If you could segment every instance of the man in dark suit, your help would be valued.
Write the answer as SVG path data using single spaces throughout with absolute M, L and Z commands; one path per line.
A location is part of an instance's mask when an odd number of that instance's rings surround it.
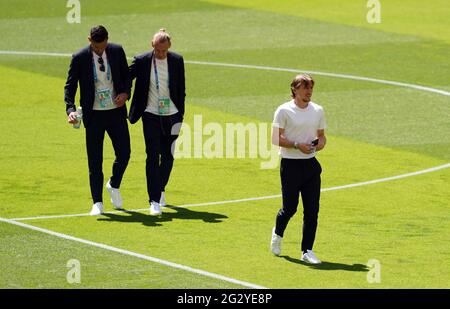
M 120 45 L 108 43 L 108 32 L 102 25 L 91 28 L 89 39 L 90 45 L 80 50 L 73 55 L 69 70 L 64 92 L 68 122 L 72 124 L 78 122 L 76 107 L 74 102 L 78 84 L 80 85 L 80 105 L 82 109 L 83 122 L 86 129 L 86 142 L 88 161 L 90 186 L 93 204 L 90 215 L 97 215 L 103 212 L 102 190 L 104 178 L 102 169 L 103 155 L 103 144 L 105 132 L 110 136 L 115 153 L 115 159 L 112 169 L 112 175 L 106 185 L 107 190 L 110 194 L 111 201 L 116 209 L 122 209 L 122 200 L 119 189 L 122 179 L 130 157 L 130 140 L 127 122 L 127 112 L 125 104 L 130 95 L 131 85 L 128 72 L 128 66 L 124 50 Z
M 182 56 L 169 51 L 171 40 L 164 28 L 153 36 L 152 44 L 153 50 L 135 57 L 133 62 L 129 69 L 131 80 L 136 79 L 134 92 L 130 109 L 129 120 L 133 124 L 142 118 L 147 157 L 146 165 L 147 190 L 149 195 L 150 215 L 158 215 L 162 214 L 160 206 L 165 206 L 165 190 L 173 165 L 174 158 L 173 153 L 175 145 L 183 119 L 185 110 L 185 88 L 184 61 Z

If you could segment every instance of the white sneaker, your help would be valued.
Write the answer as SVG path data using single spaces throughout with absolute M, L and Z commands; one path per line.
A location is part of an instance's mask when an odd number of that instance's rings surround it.
M 272 231 L 271 246 L 271 250 L 274 255 L 279 256 L 281 252 L 281 245 L 282 237 L 281 237 L 276 234 L 275 233 L 275 226 Z
M 158 216 L 162 214 L 161 207 L 160 209 L 160 204 L 156 202 L 152 201 L 150 207 L 150 215 L 154 216 Z
M 103 213 L 103 206 L 102 202 L 98 202 L 94 204 L 93 203 L 92 211 L 91 209 L 90 215 L 93 216 L 99 215 Z
M 113 188 L 110 183 L 110 181 L 109 179 L 106 185 L 106 188 L 110 195 L 111 201 L 115 209 L 123 209 L 122 207 L 123 203 L 121 195 L 119 189 Z
M 163 191 L 162 190 L 161 195 L 160 201 L 159 203 L 161 207 L 165 207 L 166 205 L 165 196 L 165 192 Z
M 320 264 L 321 262 L 316 256 L 312 250 L 307 250 L 307 252 L 302 255 L 301 261 L 303 261 L 310 264 Z

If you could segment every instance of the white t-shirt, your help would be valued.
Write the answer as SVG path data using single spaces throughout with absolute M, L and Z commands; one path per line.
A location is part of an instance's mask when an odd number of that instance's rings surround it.
M 93 51 L 93 57 L 95 68 L 94 78 L 95 90 L 95 98 L 93 108 L 93 110 L 109 110 L 117 108 L 117 106 L 114 102 L 116 95 L 113 84 L 111 69 L 108 63 L 106 52 L 103 52 L 102 56 L 105 69 L 104 72 L 100 71 L 100 65 L 98 61 L 100 57 Z M 101 97 L 109 96 L 110 94 L 111 100 L 107 98 L 101 102 L 100 96 Z
M 159 115 L 158 102 L 159 102 L 158 98 L 167 98 L 170 100 L 169 107 L 168 111 L 164 115 L 166 116 L 176 114 L 178 111 L 175 105 L 170 98 L 169 82 L 169 78 L 167 58 L 163 59 L 159 59 L 155 58 L 156 62 L 159 84 L 159 93 L 156 86 L 156 76 L 153 59 L 152 57 L 151 66 L 151 73 L 149 92 L 147 106 L 145 112 L 149 112 L 153 114 Z
M 310 143 L 317 138 L 317 131 L 326 128 L 326 122 L 323 108 L 321 106 L 310 101 L 307 107 L 303 109 L 298 107 L 292 99 L 278 107 L 274 115 L 273 127 L 284 129 L 284 135 L 288 140 L 295 141 L 299 143 Z M 316 153 L 306 154 L 298 150 L 300 149 L 280 147 L 280 154 L 282 158 L 299 159 L 308 159 L 314 157 Z

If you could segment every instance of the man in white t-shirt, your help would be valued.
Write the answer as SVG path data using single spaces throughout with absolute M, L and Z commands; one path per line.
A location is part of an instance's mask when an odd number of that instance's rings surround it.
M 301 260 L 307 263 L 314 264 L 321 263 L 312 250 L 315 238 L 319 208 L 321 181 L 320 175 L 322 170 L 320 164 L 315 157 L 316 153 L 324 148 L 326 143 L 325 133 L 326 123 L 323 108 L 311 101 L 314 84 L 312 77 L 306 74 L 302 74 L 295 77 L 291 84 L 292 100 L 279 106 L 274 115 L 272 143 L 280 147 L 281 161 L 280 170 L 283 204 L 276 217 L 276 224 L 272 231 L 271 250 L 275 255 L 281 254 L 281 241 L 290 218 L 296 213 L 299 201 L 299 194 L 301 193 L 303 205 L 303 236 L 301 245 L 302 255 Z

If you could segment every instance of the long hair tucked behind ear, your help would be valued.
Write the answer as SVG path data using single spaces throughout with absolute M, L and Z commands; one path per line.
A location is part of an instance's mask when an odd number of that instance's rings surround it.
M 294 90 L 298 89 L 303 85 L 308 85 L 311 83 L 312 88 L 314 85 L 314 81 L 312 77 L 308 74 L 302 74 L 295 76 L 295 77 L 291 83 L 291 95 L 293 99 L 295 96 Z

